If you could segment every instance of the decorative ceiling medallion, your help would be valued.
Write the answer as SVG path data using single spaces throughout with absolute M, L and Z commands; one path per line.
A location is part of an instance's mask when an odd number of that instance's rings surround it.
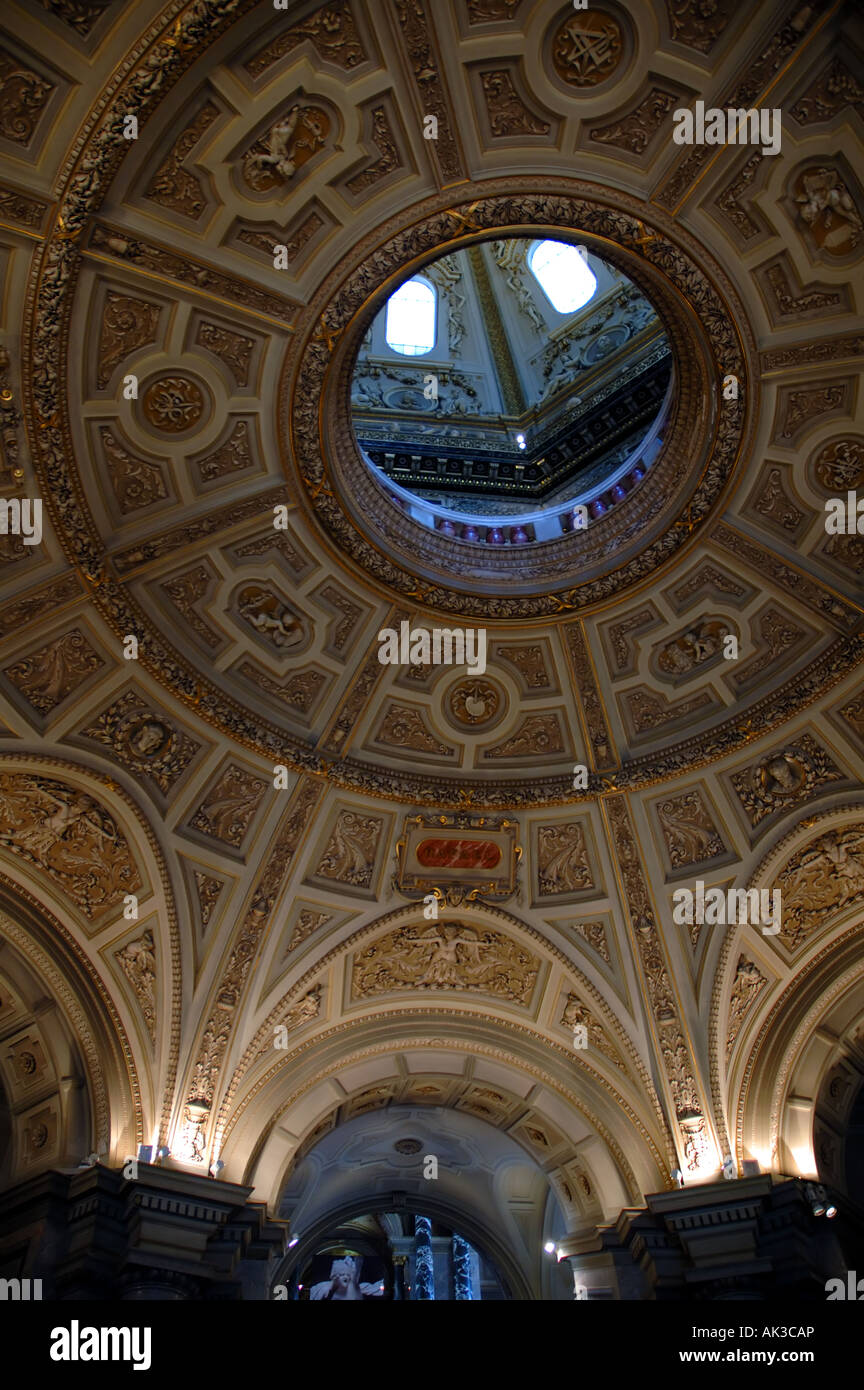
M 754 775 L 759 788 L 766 798 L 794 796 L 802 787 L 807 776 L 807 767 L 801 759 L 791 754 L 781 753 L 758 765 Z
M 444 697 L 443 706 L 446 717 L 458 728 L 484 729 L 498 720 L 506 707 L 506 695 L 496 683 L 485 679 L 463 679 L 456 683 Z
M 434 609 L 491 619 L 540 618 L 563 615 L 612 598 L 668 562 L 706 519 L 718 500 L 754 424 L 757 387 L 750 382 L 740 343 L 744 316 L 719 268 L 708 275 L 662 225 L 645 223 L 643 205 L 618 192 L 572 181 L 521 177 L 494 182 L 488 195 L 465 206 L 428 212 L 381 244 L 359 244 L 353 269 L 334 271 L 306 315 L 306 331 L 296 338 L 299 361 L 291 391 L 282 393 L 281 422 L 284 434 L 294 433 L 282 456 L 295 460 L 309 503 L 336 547 L 383 587 Z M 583 243 L 634 281 L 656 309 L 673 352 L 675 390 L 670 394 L 662 447 L 638 485 L 611 511 L 591 518 L 589 525 L 531 546 L 472 546 L 425 526 L 397 505 L 380 481 L 372 476 L 358 449 L 351 420 L 350 392 L 356 357 L 369 324 L 393 288 L 411 272 L 459 246 L 504 234 L 524 236 L 551 229 L 559 240 Z M 742 385 L 738 400 L 722 400 L 718 384 L 731 372 Z
M 161 758 L 169 748 L 173 737 L 171 729 L 164 723 L 146 715 L 138 715 L 124 725 L 117 735 L 118 741 L 138 762 L 148 764 Z
M 820 488 L 833 495 L 839 492 L 856 489 L 864 485 L 864 440 L 850 435 L 829 442 L 821 447 L 813 458 L 810 466 Z
M 569 87 L 590 88 L 602 83 L 617 70 L 624 52 L 624 38 L 622 26 L 614 16 L 606 10 L 589 9 L 570 14 L 556 29 L 552 37 L 551 54 L 555 72 Z
M 143 413 L 151 427 L 158 432 L 175 435 L 187 434 L 200 427 L 205 413 L 205 405 L 209 394 L 203 384 L 189 376 L 177 374 L 159 377 L 147 386 L 142 397 Z

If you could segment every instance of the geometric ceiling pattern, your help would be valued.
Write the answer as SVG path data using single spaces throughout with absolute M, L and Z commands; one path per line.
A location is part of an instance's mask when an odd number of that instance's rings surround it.
M 41 536 L 0 535 L 0 1068 L 14 1136 L 4 1182 L 99 1151 L 118 1163 L 135 1143 L 167 1143 L 178 1167 L 203 1173 L 216 1158 L 275 1212 L 294 1167 L 336 1126 L 380 1108 L 460 1111 L 517 1142 L 576 1234 L 669 1184 L 671 1171 L 714 1178 L 725 1156 L 844 1185 L 844 1127 L 864 1069 L 861 919 L 864 900 L 864 538 L 825 530 L 825 501 L 864 486 L 859 360 L 863 197 L 858 180 L 864 99 L 860 22 L 842 5 L 645 3 L 580 12 L 555 0 L 354 0 L 280 10 L 245 0 L 170 5 L 15 1 L 0 33 L 0 405 L 4 498 L 42 499 Z M 675 382 L 659 455 L 616 496 L 599 494 L 587 529 L 496 547 L 422 527 L 361 463 L 351 425 L 350 384 L 361 341 L 390 292 L 428 261 L 511 235 L 582 243 L 630 279 L 655 307 L 670 345 Z M 675 144 L 672 112 L 695 104 L 781 110 L 783 147 Z M 677 920 L 675 891 L 696 886 L 782 890 L 781 928 Z M 485 669 L 378 659 L 381 629 L 484 628 Z M 63 1098 L 68 1075 L 80 1079 L 80 1105 Z

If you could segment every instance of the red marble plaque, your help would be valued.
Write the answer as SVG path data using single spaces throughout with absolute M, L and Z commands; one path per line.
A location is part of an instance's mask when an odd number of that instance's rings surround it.
M 511 895 L 517 887 L 516 872 L 522 849 L 516 843 L 518 825 L 507 817 L 483 817 L 477 820 L 465 814 L 407 817 L 402 837 L 397 845 L 398 879 L 399 891 L 408 895 L 425 896 L 433 889 L 443 892 L 450 889 L 484 898 L 499 898 Z
M 489 839 L 426 839 L 416 846 L 416 858 L 423 867 L 442 867 L 462 869 L 491 869 L 496 867 L 501 859 L 501 848 Z

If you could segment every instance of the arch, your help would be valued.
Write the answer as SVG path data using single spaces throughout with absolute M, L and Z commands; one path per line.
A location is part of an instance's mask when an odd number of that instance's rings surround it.
M 858 1024 L 864 1008 L 864 963 L 860 948 L 861 918 L 811 956 L 761 1014 L 762 1022 L 749 1048 L 740 1053 L 730 1079 L 730 1114 L 735 1114 L 735 1142 L 738 1159 L 755 1158 L 764 1170 L 811 1177 L 818 1175 L 814 1149 L 814 1125 L 816 1100 L 840 1039 Z
M 46 908 L 0 878 L 0 976 L 3 996 L 0 1014 L 4 1043 L 0 1067 L 14 1145 L 12 1157 L 3 1174 L 4 1184 L 25 1178 L 45 1167 L 72 1166 L 94 1152 L 108 1161 L 122 1161 L 142 1141 L 144 1120 L 139 1078 L 127 1033 L 95 969 L 64 926 Z M 36 1084 L 33 1090 L 17 1072 L 18 1056 L 26 1057 Z
M 796 1097 L 807 1093 L 808 1080 L 812 1093 L 812 1148 L 814 1169 L 820 1180 L 864 1209 L 864 988 L 847 993 L 822 1021 L 793 1075 L 790 1089 Z
M 54 973 L 58 990 L 67 974 L 78 997 L 89 999 L 92 1036 L 101 1038 L 94 1055 L 97 1095 L 103 1048 L 107 1059 L 113 1057 L 126 1080 L 115 1089 L 110 1133 L 101 1118 L 96 1125 L 97 1148 L 126 1155 L 139 1143 L 167 1130 L 179 1054 L 182 964 L 180 934 L 164 851 L 135 799 L 115 779 L 76 761 L 28 754 L 6 754 L 0 794 L 5 825 L 0 850 L 0 909 L 7 910 L 0 930 L 25 952 L 40 952 L 39 974 Z M 154 937 L 159 1011 L 151 1036 L 138 990 L 111 955 L 150 930 Z M 128 1117 L 118 1124 L 116 1098 L 129 1090 Z M 128 892 L 136 898 L 133 917 L 125 917 Z M 70 854 L 57 856 L 57 845 L 70 844 Z M 92 1022 L 97 1012 L 103 1020 L 102 1032 Z
M 854 1048 L 848 1047 L 838 1051 L 837 1062 L 826 1075 L 817 1100 L 815 1141 L 814 1145 L 819 1176 L 856 1203 L 860 1209 L 864 1204 L 864 1075 L 861 1070 L 862 1029 L 858 1029 L 853 1040 Z M 845 1101 L 845 1113 L 841 1112 L 842 1124 L 839 1163 L 823 1162 L 822 1139 L 819 1130 L 820 1111 L 824 1112 L 828 1098 L 834 1102 L 838 1080 L 840 1084 L 840 1109 Z M 847 1101 L 842 1092 L 846 1080 L 835 1073 L 841 1068 L 853 1077 L 848 1086 L 848 1093 L 853 1099 Z
M 411 1083 L 431 1085 L 460 1076 L 453 1059 L 458 1056 L 461 1071 L 470 1064 L 486 1085 L 502 1077 L 500 1088 L 507 1091 L 507 1076 L 516 1094 L 526 1098 L 520 1123 L 520 1138 L 530 1152 L 533 1138 L 529 1129 L 561 1136 L 561 1144 L 548 1146 L 561 1180 L 578 1153 L 589 1166 L 604 1216 L 611 1219 L 623 1205 L 638 1202 L 641 1193 L 668 1184 L 668 1167 L 650 1135 L 621 1096 L 615 1096 L 594 1084 L 581 1093 L 562 1070 L 561 1061 L 523 1031 L 487 1023 L 466 1037 L 470 1015 L 436 1014 L 417 1008 L 371 1018 L 328 1030 L 306 1045 L 307 1056 L 291 1055 L 268 1069 L 240 1102 L 218 1151 L 230 1179 L 254 1186 L 272 1211 L 285 1178 L 304 1140 L 326 1121 L 337 1102 L 342 1103 L 368 1083 L 362 1079 L 352 1088 L 352 1072 L 362 1078 L 369 1067 L 378 1070 L 382 1084 L 399 1069 L 404 1093 L 411 1091 Z M 579 1211 L 574 1207 L 573 1222 L 578 1225 Z
M 824 1081 L 837 1054 L 838 1044 L 847 1033 L 859 1027 L 864 1009 L 864 963 L 860 951 L 860 923 L 834 945 L 825 948 L 775 1001 L 747 1058 L 738 1099 L 736 1135 L 739 1158 L 754 1157 L 765 1170 L 815 1178 L 819 1172 L 814 1150 L 816 1104 Z
M 855 982 L 864 967 L 855 957 L 864 902 L 864 875 L 855 846 L 861 834 L 862 806 L 857 800 L 798 819 L 762 857 L 754 870 L 742 879 L 742 887 L 780 888 L 783 898 L 781 933 L 767 937 L 745 924 L 727 932 L 718 954 L 711 1003 L 712 1096 L 718 1123 L 739 1159 L 756 1158 L 764 1169 L 776 1168 L 780 1158 L 780 1080 L 786 1079 L 799 1049 L 805 1046 L 809 1031 L 821 1028 L 820 1017 L 847 987 L 860 988 Z M 804 1155 L 799 1123 L 794 1141 L 787 1136 L 783 1171 L 798 1171 L 791 1151 Z M 763 1123 L 756 1132 L 748 1118 L 763 1091 Z M 805 1166 L 813 1168 L 812 1153 Z
M 295 1236 L 348 1201 L 365 1199 L 371 1194 L 412 1193 L 422 1205 L 432 1195 L 464 1214 L 468 1211 L 485 1230 L 494 1230 L 525 1268 L 537 1275 L 548 1204 L 555 1201 L 548 1174 L 538 1154 L 532 1155 L 511 1135 L 467 1111 L 402 1104 L 356 1114 L 324 1132 L 282 1183 L 278 1219 L 288 1220 Z M 560 1210 L 554 1225 L 557 1239 L 565 1234 L 564 1217 Z
M 454 1057 L 525 1098 L 526 1123 L 542 1134 L 548 1124 L 567 1141 L 552 1163 L 560 1190 L 570 1187 L 573 1225 L 584 1216 L 571 1192 L 580 1175 L 567 1179 L 568 1166 L 585 1144 L 596 1218 L 613 1219 L 621 1205 L 638 1201 L 642 1193 L 666 1186 L 674 1161 L 671 1138 L 650 1079 L 626 1030 L 598 991 L 571 960 L 539 932 L 499 907 L 476 903 L 458 910 L 472 930 L 505 929 L 540 961 L 546 992 L 553 967 L 565 993 L 572 980 L 619 1059 L 619 1066 L 596 1047 L 578 1051 L 554 1012 L 532 1008 L 462 990 L 397 988 L 392 993 L 351 1000 L 348 1016 L 335 1026 L 321 1026 L 316 1017 L 328 1014 L 327 989 L 339 997 L 351 992 L 349 963 L 363 943 L 387 940 L 395 928 L 415 926 L 421 906 L 407 904 L 354 931 L 314 963 L 270 1008 L 239 1060 L 221 1100 L 211 1136 L 210 1159 L 221 1158 L 232 1180 L 252 1184 L 272 1210 L 286 1172 L 307 1140 L 349 1094 L 362 1089 L 362 1068 L 399 1070 L 408 1090 L 403 1055 L 416 1051 L 416 1071 L 452 1070 Z M 274 1033 L 301 1001 L 314 1000 L 313 1018 L 303 1018 L 297 1027 L 297 1041 L 274 1049 Z M 536 1107 L 537 1123 L 526 1115 Z
M 501 907 L 483 902 L 472 902 L 451 910 L 454 915 L 466 915 L 470 926 L 478 931 L 486 925 L 522 936 L 532 952 L 540 950 L 545 958 L 563 967 L 608 1030 L 639 1083 L 641 1093 L 647 1099 L 661 1130 L 665 1132 L 665 1118 L 651 1077 L 639 1052 L 617 1014 L 579 966 L 544 934 Z M 235 1098 L 245 1077 L 253 1072 L 273 1034 L 273 1029 L 285 1015 L 285 1011 L 320 979 L 325 968 L 348 956 L 361 942 L 382 937 L 386 931 L 415 924 L 423 905 L 418 903 L 408 903 L 376 918 L 351 933 L 312 964 L 270 1008 L 239 1060 L 222 1098 L 216 1132 L 221 1136 L 235 1107 Z M 569 1048 L 566 1056 L 585 1066 L 585 1059 Z M 462 994 L 459 1000 L 483 1000 L 483 995 L 469 996 Z M 397 995 L 401 999 L 417 992 L 408 988 Z M 674 1158 L 670 1136 L 667 1142 L 668 1157 Z M 434 997 L 444 1004 L 450 996 L 443 993 Z M 424 1000 L 430 1001 L 430 994 L 418 991 Z M 518 1010 L 522 1020 L 529 1021 L 525 1011 Z M 554 1041 L 548 1030 L 544 1040 Z M 437 1015 L 430 1009 L 430 1018 Z

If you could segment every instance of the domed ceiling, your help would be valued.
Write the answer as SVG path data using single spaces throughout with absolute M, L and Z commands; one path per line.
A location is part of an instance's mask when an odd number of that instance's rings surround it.
M 458 251 L 429 265 L 388 300 L 363 338 L 351 385 L 352 417 L 357 440 L 372 465 L 413 497 L 437 505 L 436 529 L 474 541 L 505 543 L 475 524 L 472 534 L 445 524 L 454 508 L 470 522 L 507 517 L 523 523 L 524 539 L 505 534 L 519 544 L 559 534 L 576 501 L 620 480 L 646 449 L 646 436 L 655 435 L 671 380 L 670 349 L 651 305 L 623 275 L 565 242 L 508 238 Z M 424 304 L 406 308 L 405 328 L 390 326 L 394 304 L 418 286 L 431 310 L 429 335 L 419 343 L 412 322 Z M 539 254 L 552 256 L 546 290 L 533 268 Z M 559 527 L 538 516 L 539 533 L 530 513 L 554 507 L 559 513 Z M 575 289 L 576 309 L 557 308 L 549 294 L 565 305 Z M 414 334 L 410 344 L 390 343 L 394 333 Z
M 569 1226 L 576 1231 L 667 1183 L 673 1166 L 714 1174 L 726 1152 L 789 1171 L 786 1075 L 765 1060 L 807 1004 L 852 986 L 862 963 L 852 944 L 864 899 L 862 537 L 825 531 L 825 500 L 864 486 L 859 382 L 862 80 L 860 22 L 844 4 L 608 3 L 581 12 L 553 0 L 360 0 L 276 8 L 247 0 L 169 4 L 15 0 L 0 35 L 0 235 L 5 365 L 1 401 L 5 496 L 43 499 L 41 543 L 2 534 L 0 846 L 10 938 L 20 905 L 61 925 L 49 935 L 117 1024 L 116 1095 L 100 1121 L 107 1148 L 158 1135 L 191 1170 L 217 1157 L 275 1207 L 295 1152 L 343 1118 L 390 1103 L 460 1107 L 514 1136 L 548 1176 Z M 406 502 L 394 468 L 371 469 L 361 451 L 384 450 L 369 372 L 424 375 L 423 357 L 399 360 L 373 334 L 389 295 L 414 275 L 428 276 L 465 331 L 462 366 L 497 418 L 526 419 L 521 387 L 582 379 L 621 392 L 655 324 L 668 345 L 664 378 L 582 475 L 588 523 L 520 527 L 499 511 L 500 542 L 459 522 L 467 503 L 452 482 L 429 495 L 458 514 L 447 527 Z M 786 886 L 781 932 L 675 923 L 673 890 L 698 879 L 723 888 Z M 573 319 L 547 311 L 528 283 L 524 249 L 548 238 L 581 247 L 608 278 Z M 674 143 L 673 112 L 696 103 L 782 110 L 782 150 Z M 484 629 L 483 670 L 413 658 L 383 664 L 380 633 Z M 470 333 L 509 275 L 509 327 L 484 367 Z M 811 1139 L 825 1178 L 842 1182 L 830 1114 Z M 23 1173 L 63 1151 L 27 1149 L 27 1093 L 16 1100 Z M 572 1049 L 575 1024 L 588 1028 L 588 1051 Z

